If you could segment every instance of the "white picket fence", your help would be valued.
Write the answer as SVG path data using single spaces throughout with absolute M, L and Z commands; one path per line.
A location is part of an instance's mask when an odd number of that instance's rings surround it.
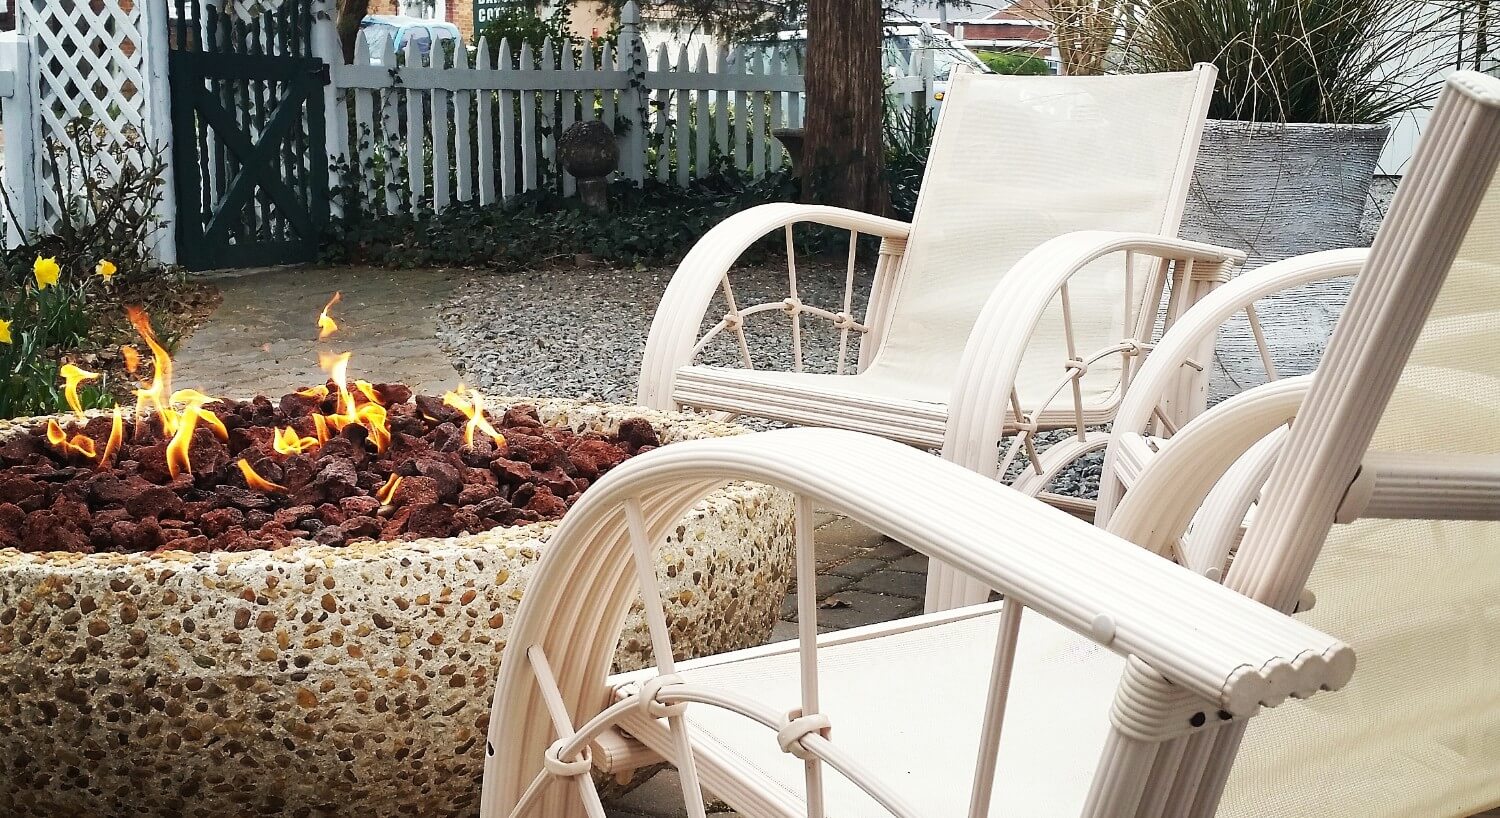
M 619 46 L 546 42 L 537 54 L 527 45 L 514 55 L 506 42 L 495 49 L 482 40 L 471 58 L 461 47 L 451 59 L 438 48 L 424 57 L 409 40 L 399 60 L 388 38 L 382 38 L 383 53 L 374 53 L 362 34 L 352 64 L 333 68 L 337 102 L 328 122 L 347 124 L 347 177 L 366 206 L 387 212 L 441 210 L 457 202 L 494 203 L 528 191 L 546 189 L 572 195 L 575 181 L 558 167 L 557 138 L 578 120 L 596 118 L 614 127 L 620 148 L 620 175 L 640 183 L 649 177 L 684 186 L 711 173 L 719 161 L 757 178 L 782 167 L 788 159 L 773 130 L 801 126 L 804 84 L 799 65 L 743 49 L 669 53 L 664 46 L 648 56 L 641 45 L 638 8 L 632 2 L 623 9 Z M 905 105 L 928 105 L 932 78 L 919 59 L 906 76 L 893 79 L 887 89 Z

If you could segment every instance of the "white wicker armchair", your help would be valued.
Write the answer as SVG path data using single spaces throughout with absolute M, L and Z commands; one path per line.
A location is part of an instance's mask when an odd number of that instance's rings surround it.
M 1030 474 L 1027 490 L 1087 518 L 1093 503 L 1046 493 L 1048 479 L 1074 459 L 1102 448 L 1107 438 L 1093 427 L 1110 422 L 1140 360 L 1150 348 L 1162 316 L 1168 326 L 1244 258 L 1242 252 L 1175 239 L 1215 75 L 1210 65 L 1179 74 L 1062 78 L 958 76 L 948 92 L 912 224 L 822 205 L 764 205 L 728 218 L 704 236 L 681 263 L 657 309 L 644 356 L 638 402 L 657 408 L 682 407 L 866 432 L 928 449 L 985 476 L 1002 477 L 1023 459 Z M 815 306 L 797 266 L 793 227 L 808 222 L 848 231 L 851 239 L 839 302 Z M 735 262 L 749 246 L 775 231 L 783 232 L 787 257 L 787 292 L 751 304 L 736 286 Z M 985 599 L 983 585 L 937 564 L 931 569 L 926 603 L 932 611 Z M 1205 387 L 1200 371 L 1186 370 L 1175 390 L 1161 399 L 1162 414 L 1179 423 L 1202 409 Z M 772 329 L 790 336 L 792 371 L 757 368 L 758 339 L 751 326 L 773 315 Z M 804 357 L 804 336 L 812 319 L 830 322 L 838 350 L 828 372 L 814 372 Z M 880 238 L 880 252 L 863 312 L 856 255 L 861 234 Z M 721 357 L 738 356 L 742 368 L 703 365 L 699 356 L 721 343 Z M 1043 451 L 1039 432 L 1070 429 L 1072 434 Z
M 1474 354 L 1500 343 L 1500 80 L 1463 72 L 1451 80 L 1332 342 L 1261 493 L 1261 506 L 1221 584 L 1152 554 L 1180 539 L 1195 509 L 1256 440 L 1235 413 L 1206 414 L 1185 426 L 1163 455 L 1148 459 L 1104 532 L 957 466 L 881 439 L 835 430 L 803 429 L 673 445 L 629 461 L 593 486 L 564 520 L 532 580 L 505 651 L 489 731 L 482 818 L 604 818 L 590 771 L 620 775 L 665 758 L 681 770 L 688 814 L 704 816 L 703 787 L 749 815 L 851 818 L 876 815 L 1301 816 L 1465 816 L 1500 804 L 1500 714 L 1493 662 L 1500 647 L 1500 357 Z M 800 595 L 798 641 L 678 664 L 658 593 L 653 550 L 694 502 L 724 480 L 768 482 L 796 493 L 799 588 L 813 588 L 812 509 L 834 507 L 1004 592 L 1005 602 L 819 636 L 813 594 Z M 644 602 L 658 668 L 612 678 L 606 676 L 625 614 L 637 597 Z M 1362 656 L 1355 675 L 1350 647 L 1310 625 L 1346 631 Z M 1319 591 L 1316 608 L 1289 616 L 1309 586 Z M 1344 686 L 1350 688 L 1309 705 L 1293 700 Z

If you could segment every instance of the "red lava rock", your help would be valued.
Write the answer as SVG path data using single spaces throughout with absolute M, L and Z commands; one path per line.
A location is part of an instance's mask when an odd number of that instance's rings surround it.
M 45 496 L 45 485 L 27 477 L 18 476 L 0 479 L 0 502 L 20 504 L 26 500 L 40 495 Z
M 319 410 L 321 402 L 321 398 L 313 396 L 299 394 L 294 392 L 282 396 L 279 403 L 280 413 L 288 417 L 295 418 L 312 414 Z
M 133 495 L 126 500 L 125 509 L 137 518 L 172 516 L 181 511 L 183 504 L 182 498 L 168 486 L 152 486 Z
M 463 506 L 469 506 L 476 505 L 484 501 L 501 496 L 498 487 L 487 485 L 468 485 L 463 488 L 458 496 L 458 505 Z
M 528 405 L 519 405 L 508 408 L 503 414 L 502 425 L 508 429 L 513 428 L 540 427 L 543 425 L 539 419 L 536 407 Z
M 16 465 L 30 461 L 34 457 L 41 456 L 46 449 L 46 445 L 40 437 L 30 434 L 17 434 L 11 436 L 0 445 L 0 459 L 8 465 Z
M 454 511 L 451 506 L 439 503 L 427 503 L 411 506 L 411 514 L 407 523 L 406 532 L 417 537 L 442 537 L 451 535 Z
M 544 519 L 561 517 L 567 509 L 566 504 L 554 494 L 544 489 L 539 489 L 526 504 L 526 509 L 540 515 Z
M 273 548 L 310 540 L 334 547 L 361 540 L 449 536 L 560 517 L 594 479 L 632 454 L 660 444 L 645 421 L 623 423 L 619 436 L 583 435 L 542 425 L 533 406 L 515 406 L 489 418 L 510 442 L 497 446 L 482 434 L 470 445 L 464 443 L 465 416 L 432 396 L 413 396 L 403 384 L 376 384 L 374 392 L 387 409 L 391 439 L 381 452 L 361 424 L 348 425 L 308 452 L 283 455 L 274 449 L 276 430 L 290 425 L 301 438 L 317 436 L 314 413 L 335 413 L 338 398 L 295 395 L 208 404 L 229 433 L 223 441 L 206 422 L 196 427 L 188 450 L 191 472 L 172 477 L 166 463 L 167 440 L 153 415 L 127 422 L 119 451 L 103 469 L 81 455 L 68 458 L 51 448 L 39 426 L 0 439 L 0 546 L 27 550 L 114 551 L 240 551 Z M 69 432 L 87 434 L 101 450 L 111 431 L 112 417 L 64 422 Z M 388 509 L 374 496 L 394 473 L 403 479 Z M 252 488 L 237 463 L 242 460 L 271 488 Z
M 446 405 L 440 396 L 417 395 L 415 399 L 416 408 L 420 414 L 441 424 L 461 423 L 465 420 L 462 413 Z
M 380 502 L 373 497 L 365 495 L 358 495 L 345 498 L 339 501 L 339 508 L 349 517 L 365 516 L 374 514 L 380 506 Z
M 418 475 L 432 479 L 439 501 L 450 502 L 456 499 L 463 484 L 463 479 L 459 469 L 451 464 L 432 457 L 415 460 L 415 468 Z
M 439 502 L 436 482 L 430 478 L 422 476 L 403 477 L 392 499 L 393 504 L 400 506 L 411 506 L 431 504 Z
M 199 527 L 205 534 L 215 537 L 243 524 L 245 517 L 244 512 L 234 507 L 212 509 L 202 514 L 199 519 Z
M 404 384 L 397 383 L 393 384 L 383 383 L 377 383 L 372 386 L 381 404 L 387 406 L 405 404 L 412 399 L 412 390 Z
M 515 486 L 534 480 L 536 474 L 530 464 L 523 461 L 502 460 L 491 461 L 490 469 L 503 484 Z
M 348 519 L 339 526 L 344 536 L 349 539 L 369 539 L 377 537 L 381 534 L 382 526 L 382 521 L 372 516 L 361 516 Z
M 629 418 L 620 423 L 618 437 L 629 446 L 633 452 L 644 446 L 656 447 L 660 445 L 660 441 L 653 427 L 646 420 L 639 418 Z

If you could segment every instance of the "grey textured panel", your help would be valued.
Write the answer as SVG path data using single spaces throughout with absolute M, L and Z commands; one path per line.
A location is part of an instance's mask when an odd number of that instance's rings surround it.
M 1286 125 L 1210 120 L 1206 127 L 1181 233 L 1182 237 L 1243 249 L 1250 255 L 1244 270 L 1299 254 L 1365 244 L 1361 221 L 1377 160 L 1389 131 L 1387 126 L 1296 124 Z M 1304 374 L 1316 366 L 1328 336 L 1346 300 L 1351 282 L 1324 282 L 1264 300 L 1257 309 L 1280 375 Z M 1247 320 L 1241 314 L 1221 332 L 1210 392 L 1211 402 L 1266 380 Z

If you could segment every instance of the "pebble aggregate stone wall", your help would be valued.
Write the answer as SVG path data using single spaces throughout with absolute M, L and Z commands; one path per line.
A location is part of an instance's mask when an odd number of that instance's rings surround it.
M 539 523 L 456 538 L 232 553 L 90 554 L 0 552 L 0 816 L 161 816 L 470 816 L 476 813 L 493 683 L 513 615 L 556 523 Z M 768 636 L 791 576 L 793 547 L 791 496 L 762 486 L 734 483 L 711 495 L 685 519 L 658 552 L 671 633 L 679 654 L 698 655 L 760 644 Z M 530 400 L 548 425 L 608 431 L 628 417 L 646 417 L 664 442 L 741 433 L 741 428 L 683 415 L 558 400 Z M 644 620 L 633 613 L 616 659 L 622 670 L 650 663 Z

